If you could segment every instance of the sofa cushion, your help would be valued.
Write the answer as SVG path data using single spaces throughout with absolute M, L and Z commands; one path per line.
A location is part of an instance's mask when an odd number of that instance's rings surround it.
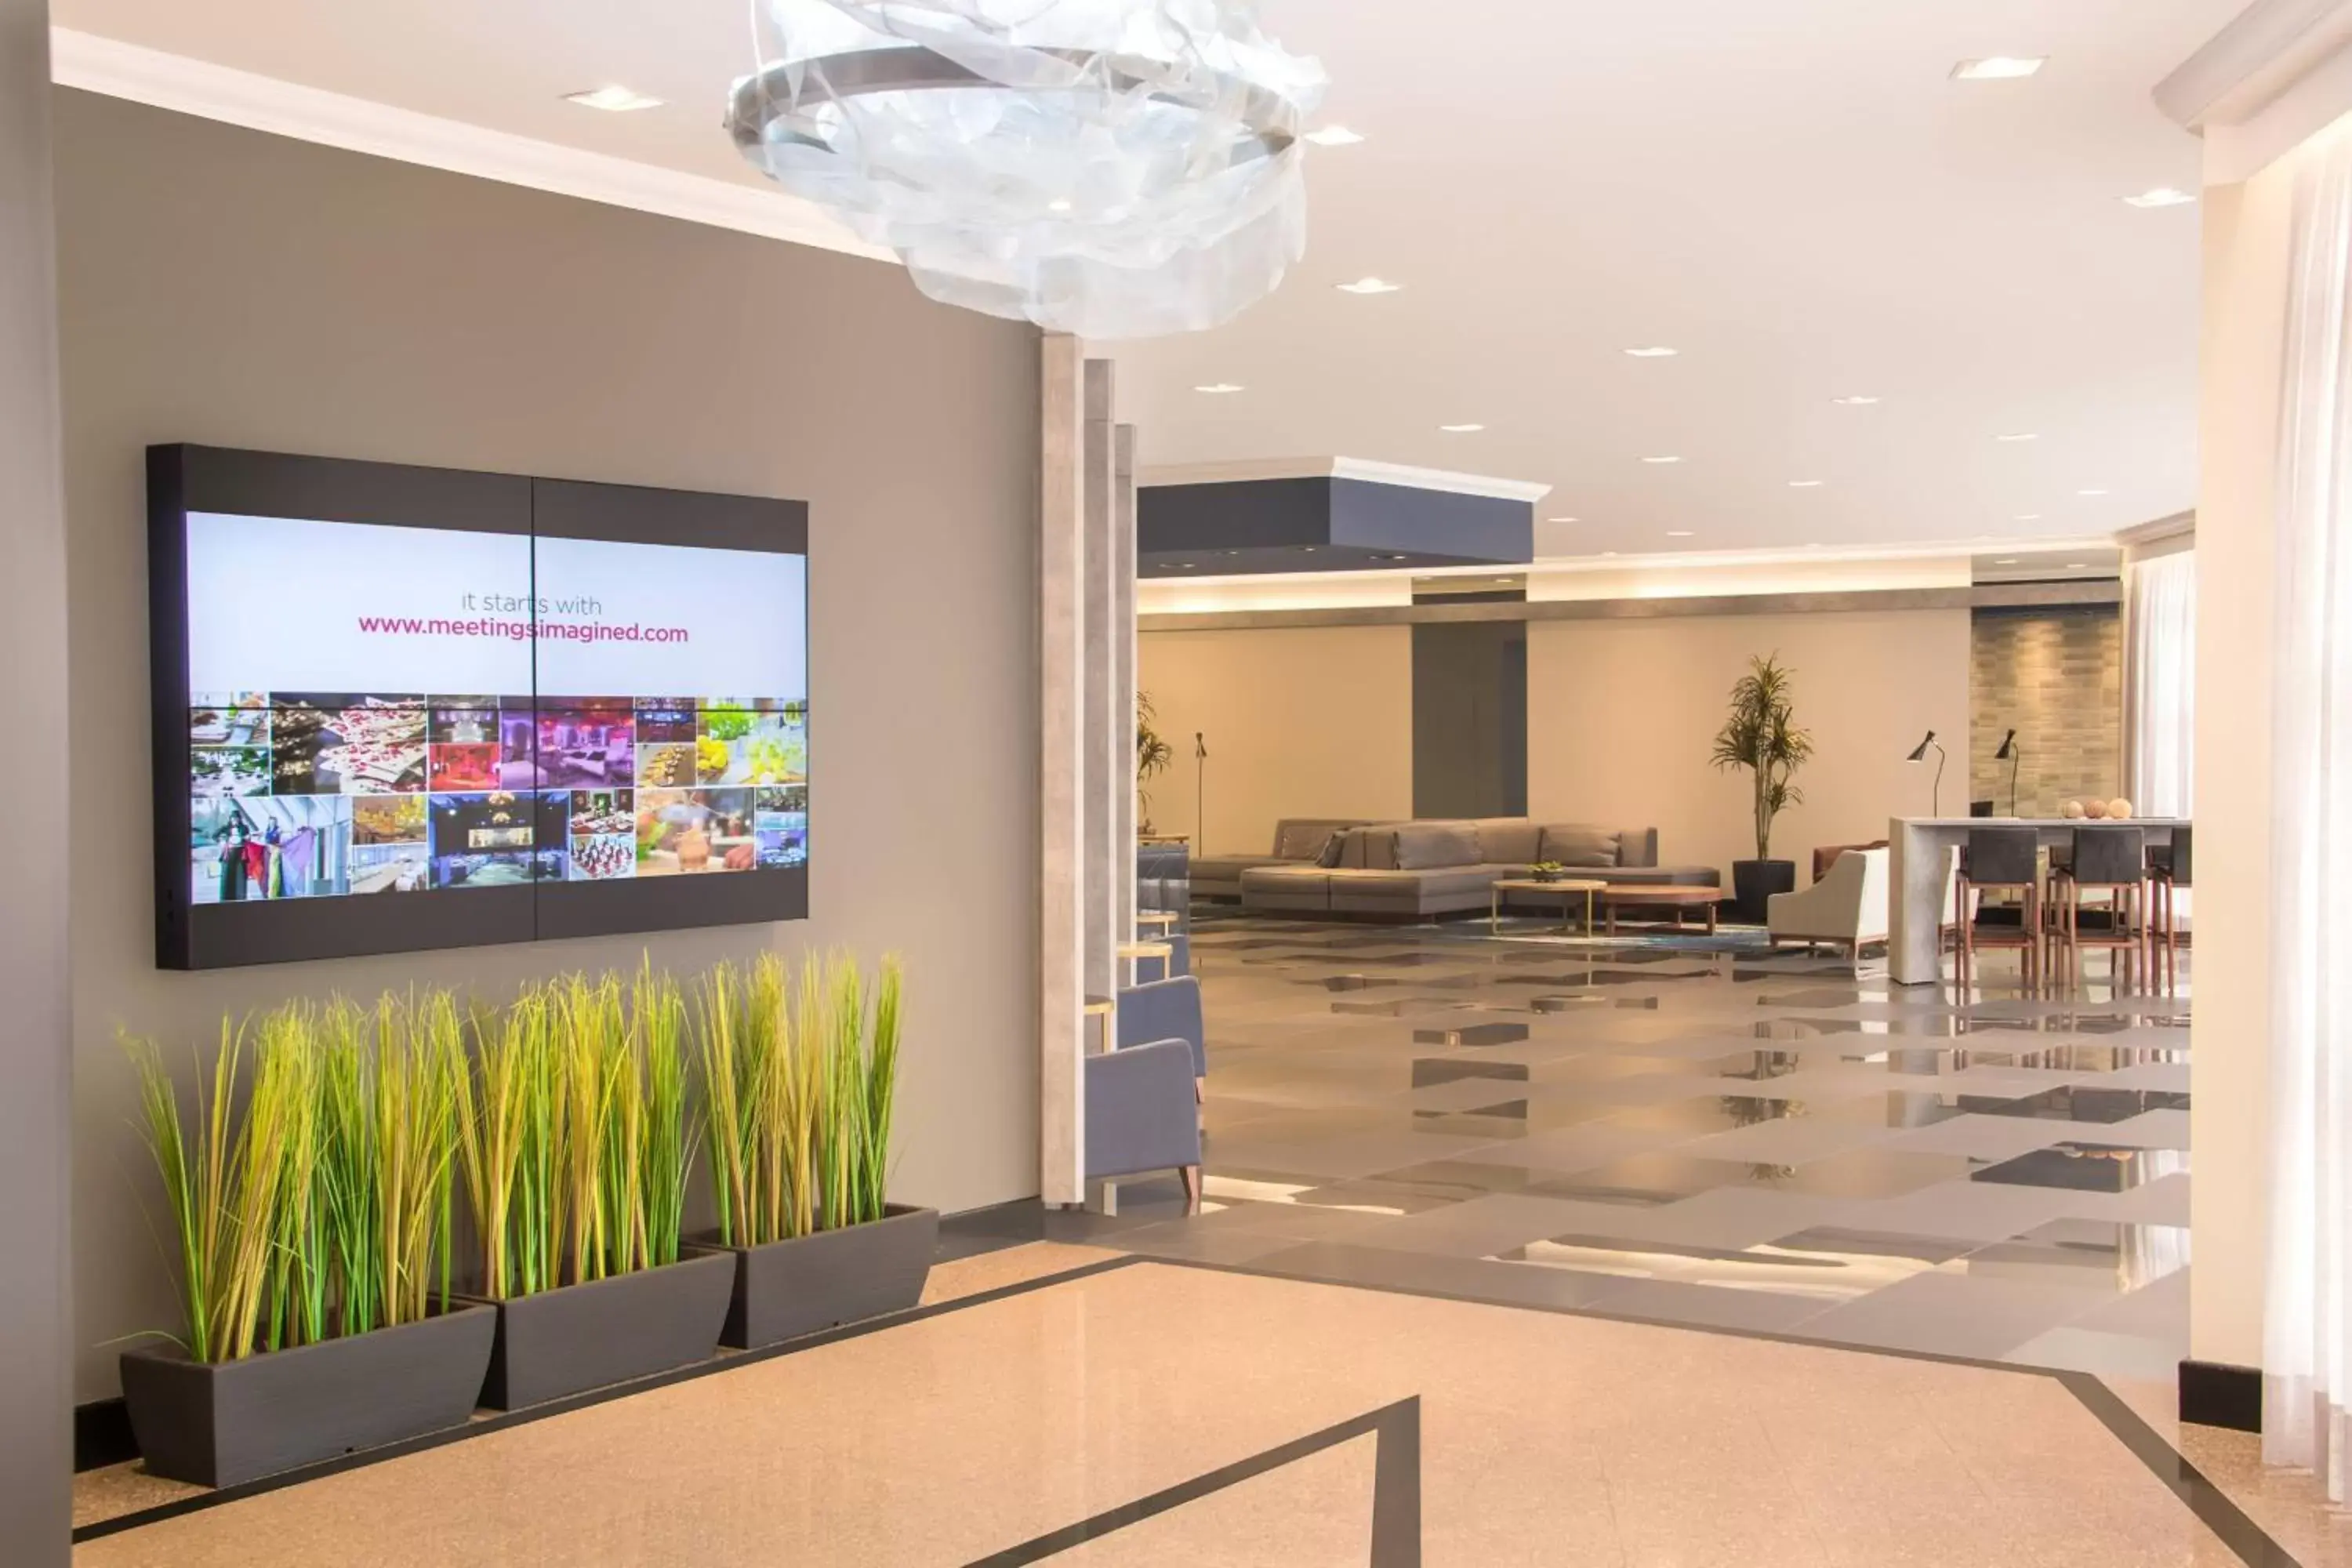
M 1276 826 L 1273 858 L 1302 861 L 1315 858 L 1331 834 L 1351 826 L 1348 821 L 1330 819 L 1282 819 Z
M 1550 860 L 1570 868 L 1616 867 L 1620 862 L 1621 833 L 1583 825 L 1550 824 L 1541 828 L 1539 858 Z
M 1529 865 L 1540 858 L 1541 825 L 1521 818 L 1481 819 L 1472 824 L 1477 835 L 1482 862 L 1491 865 Z
M 1280 866 L 1256 868 L 1242 872 L 1240 893 L 1244 909 L 1312 912 L 1328 910 L 1328 887 L 1335 873 L 1312 867 Z
M 1474 894 L 1483 900 L 1489 896 L 1496 873 L 1491 867 L 1465 866 L 1433 869 L 1341 871 L 1331 873 L 1329 886 L 1333 908 L 1346 908 L 1349 900 L 1407 903 Z
M 1393 830 L 1393 864 L 1395 870 L 1409 871 L 1479 865 L 1482 858 L 1477 833 L 1474 827 L 1459 824 L 1414 824 L 1402 826 Z

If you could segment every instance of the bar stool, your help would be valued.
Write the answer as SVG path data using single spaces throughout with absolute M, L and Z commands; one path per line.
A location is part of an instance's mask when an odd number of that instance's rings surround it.
M 2075 828 L 2070 845 L 2053 854 L 2052 899 L 2063 969 L 2075 984 L 2080 983 L 2082 949 L 2102 946 L 2136 963 L 2146 951 L 2147 936 L 2143 917 L 2147 869 L 2146 832 L 2137 826 L 2108 826 Z M 2085 895 L 2102 892 L 2109 896 L 2107 925 L 2085 930 L 2082 923 Z
M 2152 969 L 2161 942 L 2162 986 L 2169 992 L 2178 988 L 2178 943 L 2177 889 L 2191 887 L 2192 867 L 2192 827 L 2183 826 L 2173 828 L 2169 844 L 2149 846 L 2147 851 L 2150 885 L 2150 914 L 2148 936 Z
M 2018 947 L 2022 953 L 2027 986 L 2037 989 L 2042 977 L 2042 893 L 2039 868 L 2039 833 L 2032 827 L 1971 828 L 1960 851 L 1956 888 L 1958 921 L 1957 980 L 1963 994 L 1971 984 L 1977 947 Z M 1975 897 L 1988 891 L 2017 891 L 2023 896 L 2022 921 L 2016 927 L 1983 925 Z

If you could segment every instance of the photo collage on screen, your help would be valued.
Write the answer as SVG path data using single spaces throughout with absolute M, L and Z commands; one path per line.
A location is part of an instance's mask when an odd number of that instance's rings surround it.
M 807 858 L 807 703 L 775 699 L 318 692 L 196 692 L 190 717 L 193 896 L 201 903 L 747 871 L 804 865 Z

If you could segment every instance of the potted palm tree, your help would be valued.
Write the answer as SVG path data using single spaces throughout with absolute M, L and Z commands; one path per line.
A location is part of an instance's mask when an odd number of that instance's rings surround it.
M 1814 746 L 1809 732 L 1793 725 L 1792 671 L 1780 665 L 1775 655 L 1751 657 L 1748 671 L 1732 688 L 1727 716 L 1715 741 L 1711 760 L 1720 770 L 1748 769 L 1751 773 L 1756 854 L 1753 860 L 1734 861 L 1733 873 L 1738 919 L 1749 923 L 1764 923 L 1770 894 L 1794 890 L 1795 862 L 1770 858 L 1772 823 L 1782 809 L 1802 802 L 1802 793 L 1791 782 L 1794 772 L 1811 756 Z

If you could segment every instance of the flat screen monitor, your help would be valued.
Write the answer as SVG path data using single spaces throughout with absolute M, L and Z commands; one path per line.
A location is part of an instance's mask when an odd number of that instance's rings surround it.
M 159 963 L 184 969 L 802 918 L 807 913 L 810 773 L 806 506 L 794 502 L 173 445 L 149 450 Z

